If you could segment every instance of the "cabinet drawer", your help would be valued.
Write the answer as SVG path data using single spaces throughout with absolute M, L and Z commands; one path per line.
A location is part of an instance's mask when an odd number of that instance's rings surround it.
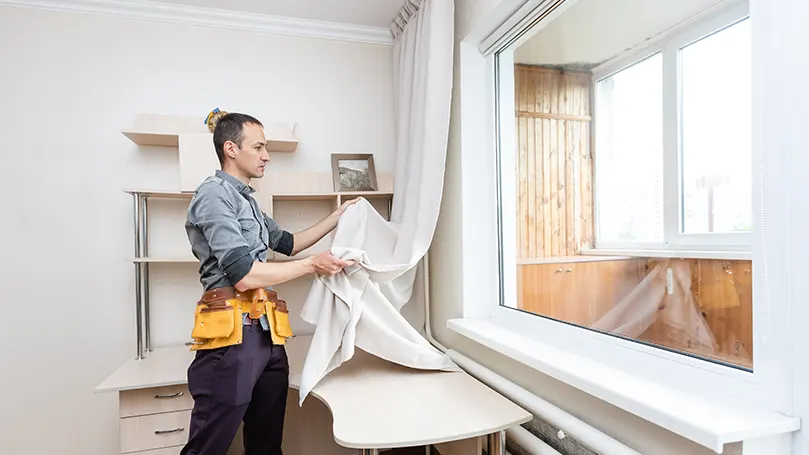
M 130 417 L 121 419 L 120 427 L 121 433 L 121 452 L 125 453 L 171 447 L 184 444 L 188 439 L 191 410 L 167 413 Z
M 134 390 L 122 391 L 119 398 L 120 406 L 120 416 L 123 418 L 150 414 L 188 410 L 193 408 L 193 400 L 186 385 L 171 386 Z

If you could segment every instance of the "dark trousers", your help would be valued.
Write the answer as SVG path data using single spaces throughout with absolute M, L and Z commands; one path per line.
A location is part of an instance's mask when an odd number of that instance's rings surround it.
M 226 455 L 242 420 L 244 424 L 243 433 L 245 455 L 282 455 L 281 445 L 288 387 L 289 366 L 284 346 L 272 344 L 270 332 L 263 332 L 260 325 L 243 326 L 243 340 L 241 344 L 210 350 L 198 350 L 188 370 L 188 389 L 194 400 L 189 432 L 189 439 L 180 455 Z

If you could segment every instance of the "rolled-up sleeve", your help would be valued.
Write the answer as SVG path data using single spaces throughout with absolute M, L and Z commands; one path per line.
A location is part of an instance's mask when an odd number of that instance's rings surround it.
M 228 199 L 224 188 L 215 184 L 208 184 L 199 189 L 189 208 L 189 220 L 204 236 L 213 255 L 232 283 L 237 283 L 249 273 L 253 264 L 248 243 L 242 234 L 241 227 L 236 216 L 235 208 Z
M 272 250 L 288 256 L 291 256 L 294 249 L 294 235 L 288 231 L 284 230 L 270 217 L 265 212 L 264 215 L 265 221 L 269 231 L 269 245 Z

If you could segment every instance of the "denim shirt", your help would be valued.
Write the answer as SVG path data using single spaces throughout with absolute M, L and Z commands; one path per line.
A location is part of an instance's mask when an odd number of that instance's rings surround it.
M 254 262 L 264 262 L 270 249 L 288 256 L 292 254 L 295 237 L 289 232 L 284 230 L 271 218 L 264 213 L 253 196 L 253 188 L 221 170 L 217 170 L 214 175 L 209 177 L 198 186 L 190 202 L 185 227 L 193 254 L 200 262 L 199 270 L 200 280 L 205 290 L 233 286 L 249 272 Z M 262 315 L 261 322 L 264 330 L 268 330 L 267 318 Z M 248 315 L 244 314 L 245 322 Z

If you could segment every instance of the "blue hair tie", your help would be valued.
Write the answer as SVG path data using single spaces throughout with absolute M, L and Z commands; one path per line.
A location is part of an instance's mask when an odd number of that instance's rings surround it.
M 204 122 L 204 124 L 206 124 L 207 125 L 210 120 L 212 116 L 221 111 L 220 110 L 217 106 L 216 108 L 211 111 L 207 116 Z

